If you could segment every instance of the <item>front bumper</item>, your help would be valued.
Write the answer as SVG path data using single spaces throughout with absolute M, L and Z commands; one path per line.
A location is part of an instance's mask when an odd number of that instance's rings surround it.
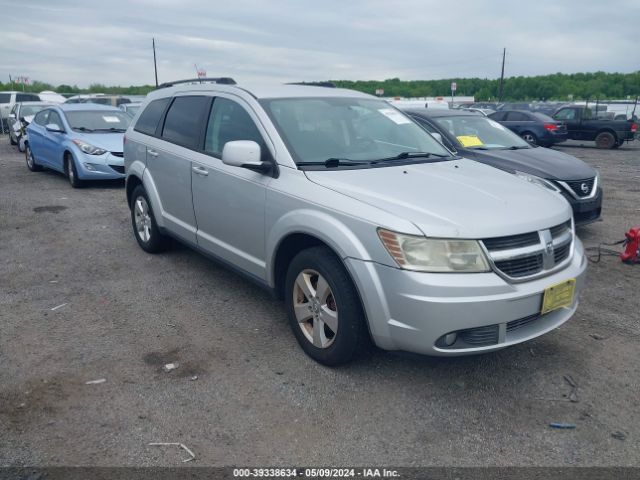
M 493 351 L 532 339 L 558 327 L 572 316 L 577 307 L 579 295 L 584 284 L 587 262 L 580 239 L 575 238 L 574 254 L 568 266 L 559 272 L 539 279 L 521 283 L 509 283 L 494 273 L 460 274 L 434 274 L 408 271 L 354 259 L 346 259 L 346 264 L 357 284 L 366 313 L 372 338 L 379 347 L 390 350 L 401 350 L 436 356 L 454 356 Z M 573 305 L 540 316 L 543 293 L 546 288 L 571 278 L 577 279 Z M 449 347 L 441 345 L 442 337 L 448 333 L 496 326 L 501 333 L 495 343 L 479 346 L 460 341 Z
M 110 151 L 102 155 L 90 155 L 82 153 L 76 157 L 79 160 L 75 163 L 78 169 L 78 177 L 83 180 L 100 180 L 125 179 L 124 158 L 119 156 L 113 155 Z
M 600 218 L 602 209 L 603 193 L 602 189 L 599 186 L 597 192 L 593 198 L 587 199 L 576 199 L 574 196 L 563 191 L 563 195 L 568 201 L 572 207 L 575 225 L 582 226 L 596 221 Z

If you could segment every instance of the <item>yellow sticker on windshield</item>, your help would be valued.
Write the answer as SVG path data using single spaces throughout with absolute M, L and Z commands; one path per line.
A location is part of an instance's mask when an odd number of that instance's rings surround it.
M 480 146 L 484 145 L 480 138 L 478 136 L 474 135 L 460 135 L 462 136 L 457 136 L 457 138 L 460 143 L 463 147 L 469 147 Z

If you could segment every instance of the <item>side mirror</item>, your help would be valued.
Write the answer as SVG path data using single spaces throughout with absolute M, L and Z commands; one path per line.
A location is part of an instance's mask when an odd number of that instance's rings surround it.
M 16 114 L 14 113 L 10 113 L 9 116 L 10 119 L 14 119 L 16 118 Z
M 227 165 L 244 168 L 261 173 L 267 173 L 271 171 L 272 167 L 270 163 L 261 161 L 261 149 L 257 142 L 245 140 L 229 141 L 224 145 L 222 155 L 222 162 Z
M 59 125 L 55 124 L 47 124 L 45 127 L 47 131 L 55 133 L 64 133 L 64 131 Z

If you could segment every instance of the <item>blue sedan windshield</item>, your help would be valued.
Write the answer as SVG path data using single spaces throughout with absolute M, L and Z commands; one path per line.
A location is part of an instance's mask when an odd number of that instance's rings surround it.
M 65 113 L 68 122 L 72 129 L 83 131 L 107 131 L 122 132 L 126 130 L 129 125 L 131 118 L 123 112 L 117 111 L 69 111 Z

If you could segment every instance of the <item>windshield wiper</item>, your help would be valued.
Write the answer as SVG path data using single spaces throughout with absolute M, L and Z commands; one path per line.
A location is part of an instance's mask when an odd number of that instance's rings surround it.
M 444 155 L 427 152 L 402 152 L 395 156 L 384 158 L 370 162 L 373 164 L 383 162 L 401 160 L 417 158 L 428 158 L 432 157 L 445 158 L 449 158 L 449 155 Z
M 124 132 L 127 130 L 125 129 L 118 128 L 112 127 L 108 128 L 103 128 L 92 130 L 95 131 L 100 131 L 117 132 Z
M 94 130 L 89 128 L 83 127 L 73 127 L 73 131 L 74 130 L 85 132 L 94 132 Z
M 508 150 L 512 150 L 527 149 L 532 148 L 529 146 L 512 146 L 507 148 Z
M 318 166 L 324 166 L 328 168 L 332 168 L 342 166 L 352 166 L 372 163 L 369 161 L 358 161 L 345 158 L 330 158 L 324 161 L 298 162 L 297 165 L 301 165 L 308 166 L 306 165 Z

